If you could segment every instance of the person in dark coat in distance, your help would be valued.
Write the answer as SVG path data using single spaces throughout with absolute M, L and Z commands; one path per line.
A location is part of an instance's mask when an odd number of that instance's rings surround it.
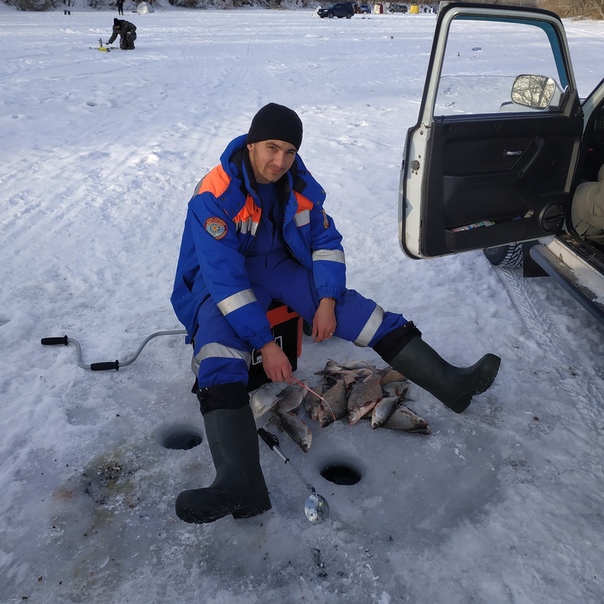
M 116 6 L 117 6 L 118 13 L 119 15 L 123 15 L 124 14 L 123 9 L 124 4 L 124 0 L 117 0 Z
M 373 349 L 384 361 L 431 394 L 456 413 L 466 410 L 473 396 L 489 389 L 499 370 L 500 358 L 488 353 L 470 367 L 459 368 L 442 359 L 421 337 L 421 332 L 401 314 L 383 310 L 377 303 L 346 286 L 346 268 L 342 237 L 324 208 L 325 191 L 309 172 L 298 154 L 302 139 L 302 123 L 298 115 L 287 107 L 270 102 L 255 114 L 248 132 L 234 139 L 223 152 L 220 163 L 199 182 L 188 206 L 171 300 L 175 313 L 188 332 L 186 342 L 193 345 L 193 367 L 207 440 L 216 471 L 215 481 L 208 487 L 182 491 L 175 502 L 175 512 L 181 520 L 192 523 L 209 523 L 231 514 L 235 519 L 256 516 L 272 507 L 260 464 L 258 438 L 247 387 L 252 350 L 260 351 L 263 368 L 270 381 L 293 383 L 292 367 L 286 354 L 275 342 L 266 313 L 273 299 L 290 307 L 312 326 L 312 337 L 316 343 L 336 337 Z
M 125 50 L 135 49 L 134 42 L 137 38 L 136 29 L 137 29 L 135 25 L 125 20 L 114 18 L 113 30 L 112 35 L 107 42 L 107 46 L 114 42 L 118 35 L 120 36 L 120 49 Z

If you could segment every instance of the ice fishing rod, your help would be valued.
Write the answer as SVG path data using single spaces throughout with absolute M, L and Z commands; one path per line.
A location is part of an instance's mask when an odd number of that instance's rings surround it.
M 167 330 L 153 333 L 146 338 L 132 357 L 124 361 L 115 360 L 115 361 L 93 363 L 89 365 L 83 363 L 81 345 L 77 340 L 70 338 L 66 335 L 62 337 L 49 337 L 41 339 L 41 344 L 46 346 L 53 345 L 64 345 L 75 344 L 77 352 L 77 363 L 80 368 L 94 371 L 117 370 L 121 367 L 129 365 L 136 360 L 148 342 L 152 339 L 159 336 L 176 335 L 182 335 L 186 334 L 186 330 Z
M 297 468 L 292 463 L 289 458 L 284 455 L 279 447 L 279 441 L 276 435 L 262 428 L 258 428 L 257 432 L 260 437 L 269 448 L 278 455 L 285 464 L 288 465 L 297 477 L 311 493 L 305 503 L 304 511 L 307 518 L 311 523 L 316 524 L 320 523 L 328 519 L 330 510 L 327 500 L 321 495 L 317 493 L 313 485 L 307 481 Z

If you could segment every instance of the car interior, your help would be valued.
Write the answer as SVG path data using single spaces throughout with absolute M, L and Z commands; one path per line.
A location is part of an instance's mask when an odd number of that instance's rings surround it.
M 570 211 L 569 229 L 572 238 L 581 240 L 582 244 L 574 246 L 582 250 L 583 254 L 589 254 L 591 262 L 596 262 L 604 273 L 604 100 L 597 109 L 592 112 L 584 134 L 582 149 L 577 171 L 577 179 L 578 185 L 575 191 Z

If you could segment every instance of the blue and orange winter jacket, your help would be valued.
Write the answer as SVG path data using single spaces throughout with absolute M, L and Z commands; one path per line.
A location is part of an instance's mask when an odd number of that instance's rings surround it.
M 243 159 L 246 134 L 232 141 L 222 154 L 220 163 L 201 180 L 188 206 L 171 301 L 176 314 L 187 330 L 187 342 L 191 342 L 198 328 L 197 316 L 200 305 L 208 296 L 212 298 L 238 335 L 252 347 L 258 349 L 273 340 L 265 310 L 255 299 L 245 265 L 245 256 L 253 242 L 262 214 L 261 202 L 250 180 L 249 169 Z M 283 236 L 287 247 L 294 258 L 312 272 L 319 298 L 327 297 L 340 298 L 345 289 L 345 264 L 341 237 L 332 220 L 324 211 L 325 191 L 306 169 L 300 157 L 296 156 L 294 164 L 286 176 Z

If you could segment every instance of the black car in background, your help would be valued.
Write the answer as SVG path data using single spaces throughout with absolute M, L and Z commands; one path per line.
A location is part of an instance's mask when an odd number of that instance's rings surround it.
M 351 2 L 345 2 L 343 3 L 338 3 L 323 7 L 318 10 L 318 15 L 322 18 L 331 18 L 335 17 L 340 18 L 351 18 L 355 13 L 353 5 Z

